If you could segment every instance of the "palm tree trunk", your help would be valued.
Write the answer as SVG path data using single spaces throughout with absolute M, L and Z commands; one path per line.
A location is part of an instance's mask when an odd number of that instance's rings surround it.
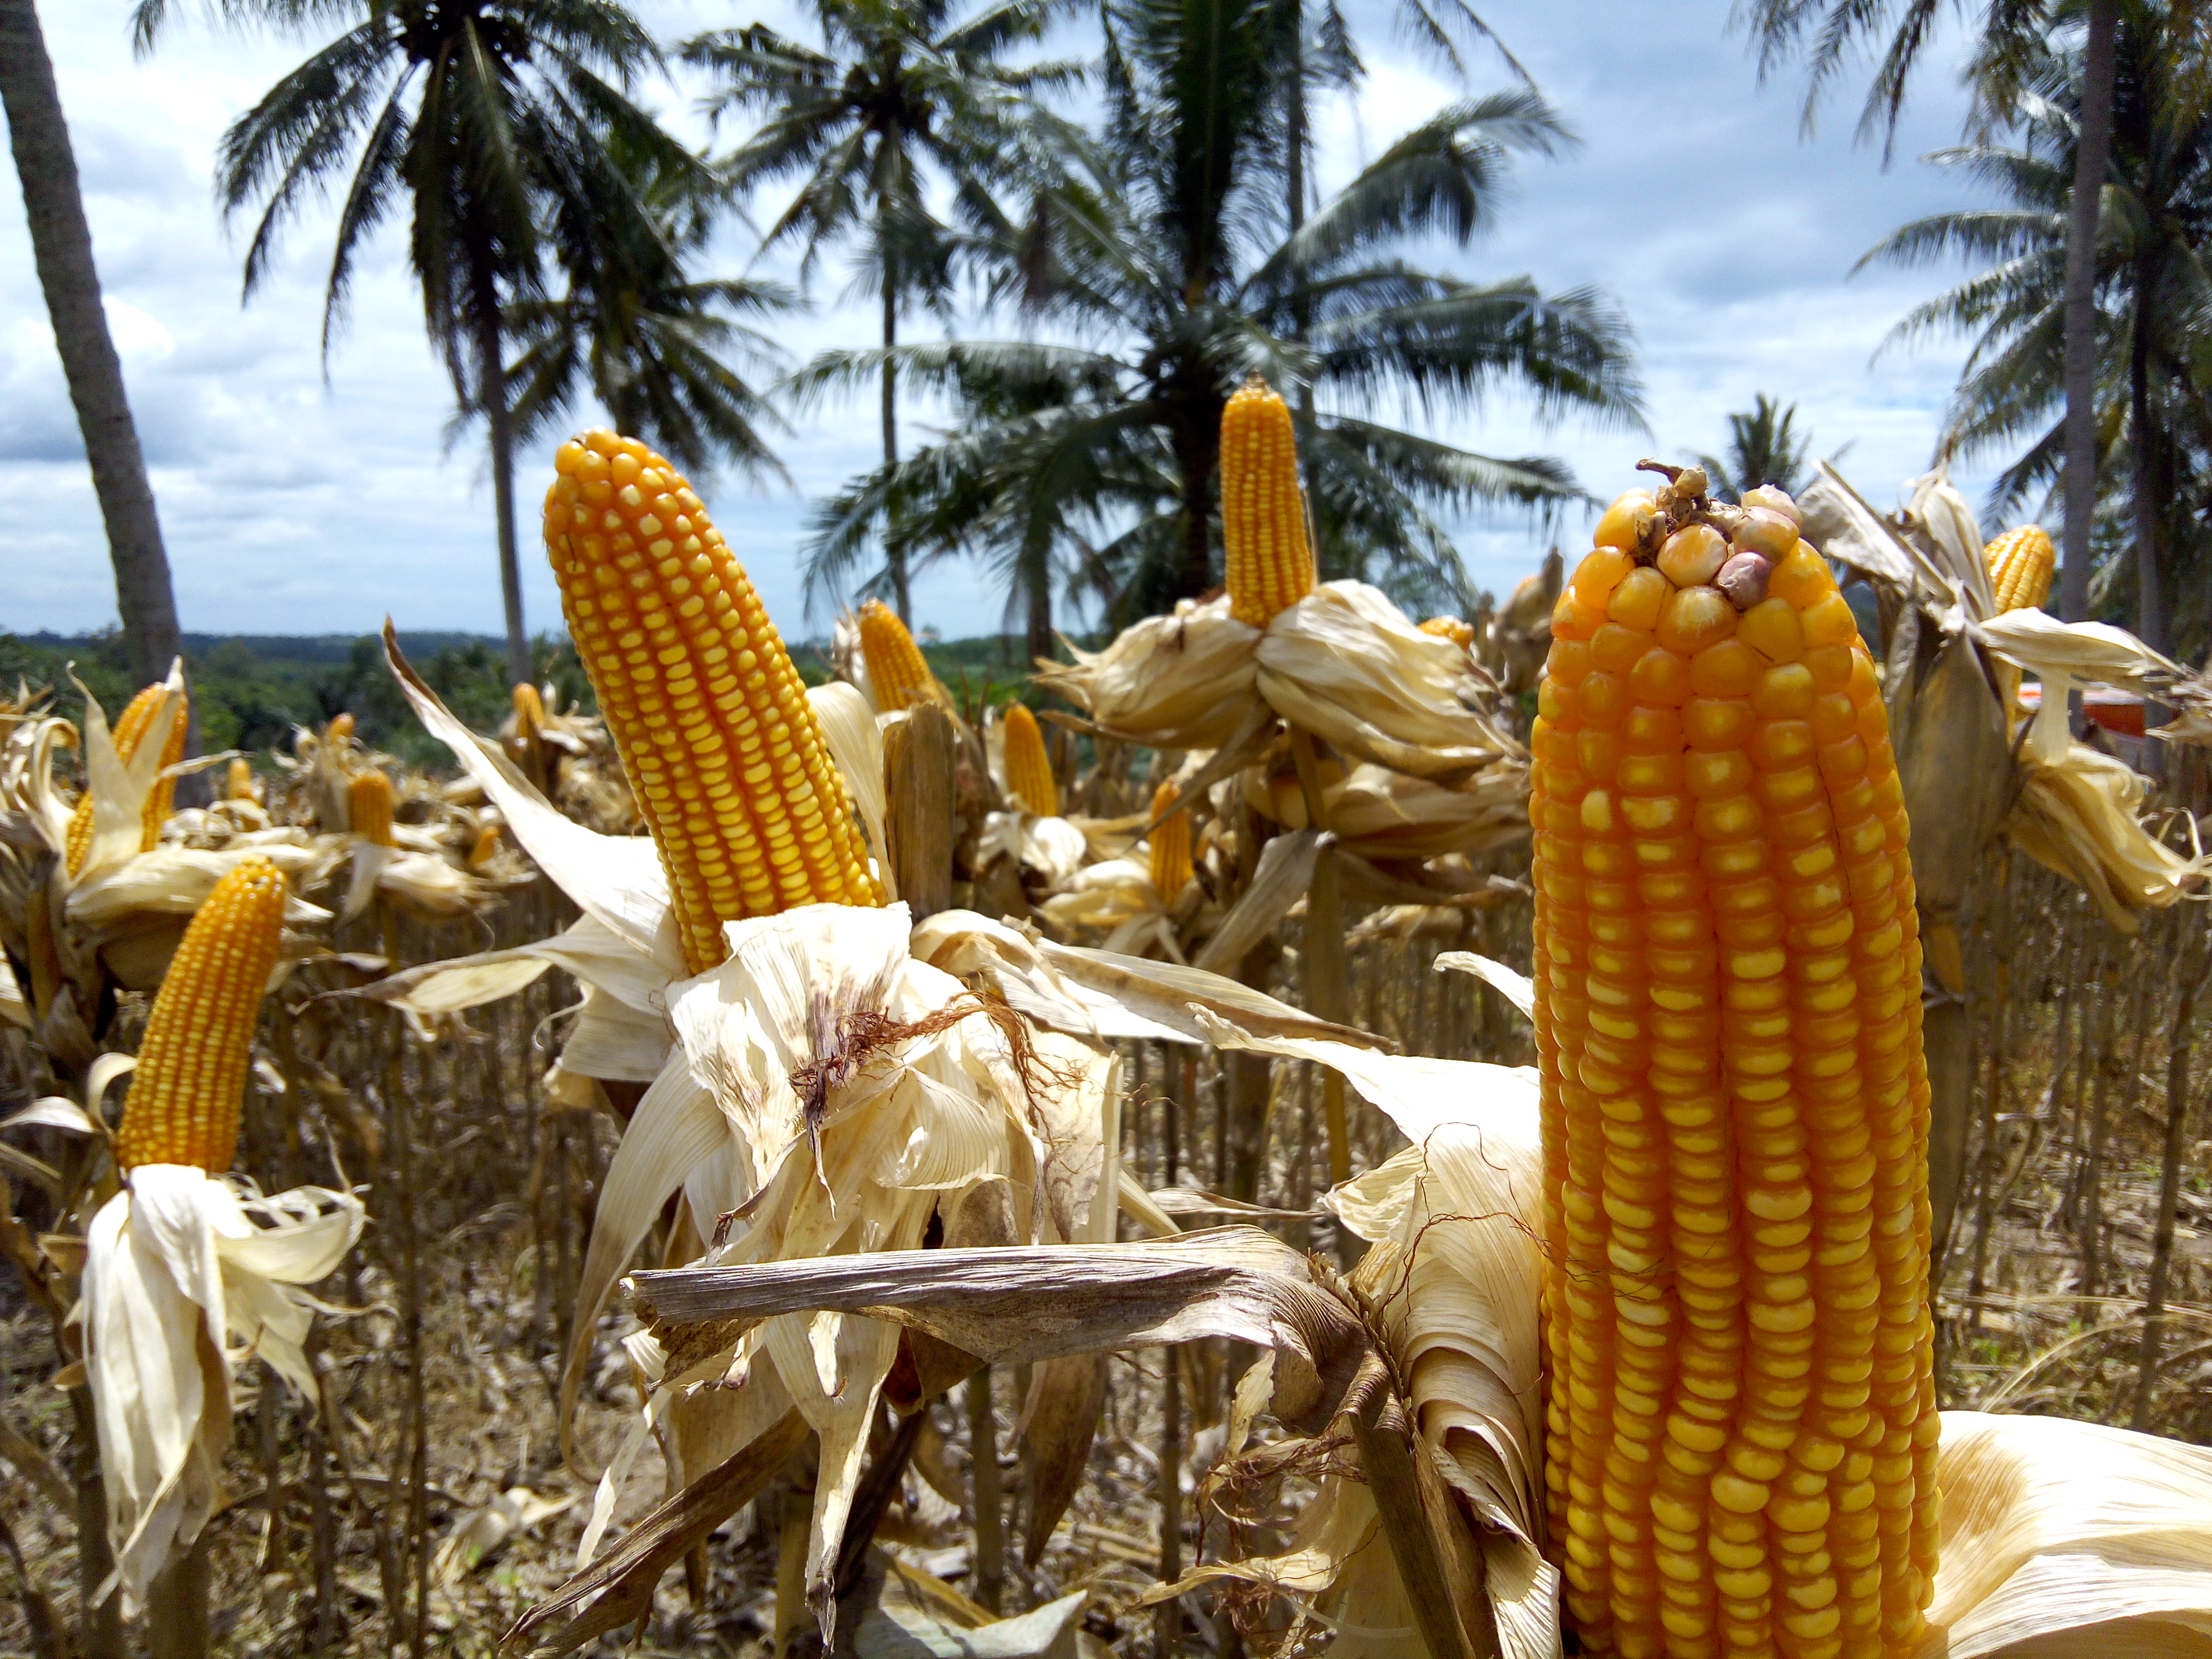
M 1219 427 L 1223 398 L 1208 386 L 1200 395 L 1190 395 L 1191 388 L 1186 386 L 1176 388 L 1184 394 L 1176 399 L 1182 406 L 1176 424 L 1175 441 L 1182 483 L 1185 550 L 1178 598 L 1198 598 L 1218 585 L 1213 571 L 1210 532 L 1214 475 L 1218 468 Z M 1194 379 L 1206 374 L 1202 365 L 1193 374 L 1179 375 L 1178 380 Z
M 1303 65 L 1303 9 L 1297 0 L 1288 0 L 1292 12 L 1291 58 L 1286 81 L 1286 118 L 1285 167 L 1287 228 L 1293 236 L 1302 228 L 1304 217 L 1306 190 L 1305 167 L 1309 117 Z
M 489 428 L 495 499 L 495 517 L 507 641 L 507 670 L 511 684 L 530 684 L 534 681 L 533 663 L 524 618 L 514 502 L 514 437 L 504 378 L 503 356 L 496 281 L 488 259 L 477 258 L 473 280 L 478 363 L 478 396 Z
M 896 365 L 888 355 L 896 344 L 896 287 L 888 269 L 884 277 L 882 337 L 886 354 L 882 373 L 881 416 L 884 464 L 888 469 L 897 460 L 896 407 Z M 904 550 L 893 544 L 889 522 L 885 526 L 885 559 L 893 592 L 894 606 L 902 623 L 912 626 L 909 584 Z
M 2096 253 L 2101 188 L 2106 176 L 2111 136 L 2118 0 L 2090 0 L 2075 176 L 2069 210 L 2063 321 L 2066 404 L 2063 481 L 2064 501 L 2064 558 L 2061 584 L 2061 616 L 2067 622 L 2087 619 L 2091 532 L 2097 491 L 2094 398 L 2097 356 L 2095 295 Z
M 181 650 L 179 621 L 158 515 L 116 350 L 107 326 L 73 149 L 33 0 L 0 0 L 0 100 L 4 105 L 38 273 L 84 444 L 113 563 L 119 617 L 136 684 L 161 680 Z M 188 755 L 199 753 L 196 705 L 191 711 Z
M 2145 643 L 2163 653 L 2167 650 L 2166 609 L 2163 592 L 2159 477 L 2159 434 L 2154 429 L 2149 394 L 2150 274 L 2141 259 L 2137 263 L 2130 360 L 2130 431 L 2134 477 L 2135 557 L 2137 582 L 2137 635 Z
M 1052 611 L 1051 574 L 1048 563 L 1036 573 L 1028 586 L 1026 633 L 1028 651 L 1031 664 L 1039 659 L 1051 659 L 1054 645 Z

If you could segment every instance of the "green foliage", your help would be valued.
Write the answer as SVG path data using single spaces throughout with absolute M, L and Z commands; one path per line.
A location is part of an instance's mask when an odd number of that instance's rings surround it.
M 1747 489 L 1770 484 L 1794 494 L 1802 485 L 1809 464 L 1811 434 L 1796 428 L 1796 405 L 1783 406 L 1764 393 L 1758 393 L 1753 410 L 1729 414 L 1730 441 L 1726 457 L 1702 454 L 1696 459 L 1710 477 L 1712 495 L 1725 501 L 1736 502 Z
M 319 727 L 341 711 L 354 714 L 362 741 L 428 769 L 450 770 L 451 755 L 416 724 L 385 665 L 380 641 L 372 636 L 186 636 L 185 640 L 188 678 L 199 714 L 204 749 L 210 753 L 235 749 L 254 753 L 288 747 L 295 726 Z M 70 667 L 112 719 L 135 693 L 120 634 L 113 628 L 92 635 L 0 635 L 0 676 L 11 693 L 17 678 L 53 690 L 60 712 L 76 718 L 81 702 L 67 676 Z M 402 633 L 402 649 L 448 705 L 475 730 L 491 732 L 512 708 L 502 653 L 495 641 L 472 635 Z M 562 707 L 594 708 L 587 678 L 567 640 L 542 635 L 532 644 L 538 680 L 552 683 Z
M 1635 425 L 1639 408 L 1626 324 L 1608 299 L 1590 290 L 1546 295 L 1527 277 L 1480 283 L 1410 267 L 1406 244 L 1439 236 L 1463 248 L 1492 223 L 1506 173 L 1517 155 L 1558 154 L 1572 142 L 1553 111 L 1527 88 L 1455 104 L 1403 137 L 1295 230 L 1285 212 L 1281 87 L 1297 32 L 1274 0 L 1126 0 L 1108 9 L 1103 105 L 1097 129 L 1060 155 L 1036 159 L 1024 212 L 997 223 L 983 243 L 998 296 L 1018 302 L 1034 331 L 1027 337 L 825 353 L 793 382 L 800 403 L 864 386 L 888 368 L 947 398 L 957 413 L 951 436 L 852 483 L 818 509 L 807 554 L 811 598 L 859 578 L 872 550 L 920 562 L 960 555 L 985 562 L 1033 641 L 1048 641 L 1054 594 L 1086 591 L 1116 625 L 1219 581 L 1216 454 L 1221 407 L 1248 372 L 1264 373 L 1293 403 L 1325 574 L 1386 574 L 1468 605 L 1468 582 L 1438 514 L 1506 504 L 1543 514 L 1583 494 L 1558 459 L 1477 454 L 1374 419 L 1377 408 L 1416 406 L 1430 416 L 1470 414 L 1497 389 L 1527 394 L 1545 418 L 1571 412 Z

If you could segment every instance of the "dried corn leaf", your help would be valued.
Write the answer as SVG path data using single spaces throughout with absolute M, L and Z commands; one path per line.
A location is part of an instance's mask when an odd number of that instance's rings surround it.
M 1307 1258 L 1255 1228 L 1224 1227 L 1158 1242 L 854 1254 L 757 1266 L 706 1266 L 633 1275 L 640 1307 L 669 1327 L 707 1320 L 765 1321 L 819 1310 L 862 1316 L 918 1329 L 992 1364 L 1038 1364 L 1057 1358 L 1221 1337 L 1276 1350 L 1273 1411 L 1281 1420 L 1317 1429 L 1333 1416 L 1368 1346 L 1357 1311 L 1316 1278 Z

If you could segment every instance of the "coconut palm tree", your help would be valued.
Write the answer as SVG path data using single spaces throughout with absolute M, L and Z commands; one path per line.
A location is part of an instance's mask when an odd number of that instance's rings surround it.
M 506 400 L 503 307 L 542 291 L 543 228 L 556 203 L 585 201 L 610 221 L 607 234 L 649 240 L 658 233 L 608 149 L 616 139 L 674 169 L 698 166 L 628 94 L 639 76 L 660 62 L 653 42 L 619 0 L 211 0 L 215 9 L 231 20 L 293 27 L 337 21 L 344 30 L 283 79 L 225 133 L 217 185 L 227 215 L 258 201 L 262 209 L 245 261 L 245 289 L 249 297 L 269 272 L 282 229 L 342 178 L 346 181 L 326 290 L 322 345 L 327 355 L 340 328 L 358 254 L 369 234 L 404 208 L 410 215 L 409 246 L 432 342 L 448 370 L 462 410 L 483 416 L 489 431 L 510 673 L 520 683 L 532 672 L 516 549 L 513 482 L 514 423 Z M 138 0 L 134 27 L 141 49 L 150 49 L 169 12 L 169 0 Z
M 1708 475 L 1714 496 L 1727 501 L 1738 501 L 1745 490 L 1768 483 L 1793 492 L 1808 469 L 1812 436 L 1796 427 L 1796 405 L 1783 406 L 1765 394 L 1758 393 L 1752 410 L 1729 413 L 1730 442 L 1726 458 L 1704 453 L 1695 458 Z
M 2067 203 L 2066 284 L 2063 314 L 2067 409 L 2063 487 L 2065 521 L 2060 612 L 2069 621 L 2086 617 L 2093 520 L 2097 500 L 2095 392 L 2097 376 L 2096 253 L 2099 239 L 2100 188 L 2111 141 L 2116 35 L 2122 0 L 1981 0 L 1981 33 L 1972 79 L 1978 90 L 1978 123 L 2001 123 L 2011 114 L 2013 94 L 2027 78 L 2022 65 L 2037 53 L 2052 27 L 2080 27 L 2083 34 L 2075 167 Z M 1745 10 L 1764 71 L 1788 60 L 1809 37 L 1808 122 L 1816 100 L 1856 48 L 1896 22 L 1862 112 L 1862 135 L 1883 128 L 1893 141 L 1911 76 L 1929 48 L 1943 8 L 1939 0 L 1750 0 Z M 1972 11 L 1964 0 L 1951 0 L 1954 10 Z
M 726 462 L 749 474 L 785 476 L 763 432 L 783 422 L 735 365 L 782 369 L 786 356 L 761 325 L 793 309 L 796 298 L 780 285 L 748 276 L 696 281 L 689 269 L 701 258 L 728 197 L 720 182 L 695 166 L 669 167 L 658 149 L 640 155 L 618 139 L 609 145 L 627 187 L 645 206 L 653 234 L 640 237 L 635 217 L 600 214 L 587 198 L 558 201 L 550 241 L 566 282 L 561 295 L 520 299 L 506 307 L 505 331 L 522 349 L 509 367 L 509 395 L 516 437 L 526 442 L 557 423 L 580 398 L 596 399 L 617 431 L 645 440 L 687 471 L 700 474 Z
M 2212 351 L 2206 347 L 2203 321 L 2212 311 L 2212 279 L 2200 252 L 2212 240 L 2212 20 L 2201 9 L 2127 2 L 2116 34 L 2113 134 L 2103 190 L 2106 205 L 2094 272 L 2100 325 L 2094 430 L 2104 455 L 2101 587 L 2114 597 L 2133 581 L 2137 634 L 2156 647 L 2200 652 L 2207 641 L 2208 579 L 2212 573 Z M 2008 514 L 2061 477 L 2068 448 L 2065 331 L 2069 198 L 2081 142 L 2086 47 L 2062 41 L 2023 67 L 2021 124 L 2013 142 L 1963 146 L 1927 158 L 2002 191 L 2001 205 L 1936 216 L 1902 227 L 1865 258 L 1908 265 L 1960 256 L 1981 266 L 1966 282 L 1909 313 L 1891 337 L 1905 342 L 1931 334 L 1968 334 L 1975 343 L 1946 423 L 1945 444 L 1961 453 L 2026 444 L 1992 488 L 1991 511 Z
M 73 149 L 33 0 L 0 0 L 0 90 L 33 243 L 34 261 L 85 447 L 114 566 L 120 623 L 137 684 L 161 681 L 180 651 L 179 622 L 161 526 L 118 356 L 108 329 Z
M 952 289 L 961 239 L 930 206 L 933 184 L 948 184 L 965 212 L 989 214 L 989 191 L 1009 177 L 1012 158 L 1028 148 L 1027 131 L 1043 118 L 1035 100 L 1078 77 L 1066 64 L 1007 64 L 1004 54 L 1042 38 L 1063 0 L 1003 0 L 957 20 L 948 0 L 812 0 L 818 48 L 757 23 L 700 35 L 684 48 L 685 60 L 710 70 L 722 84 L 707 105 L 712 113 L 760 113 L 763 124 L 723 164 L 735 190 L 798 179 L 797 196 L 764 234 L 763 249 L 790 242 L 801 249 L 801 275 L 809 276 L 833 247 L 852 250 L 860 284 L 879 299 L 884 355 L 878 368 L 884 465 L 897 461 L 896 346 L 899 316 L 917 305 L 942 305 Z M 910 623 L 909 580 L 899 537 L 885 535 L 886 576 L 896 610 Z
M 1501 387 L 1528 396 L 1542 416 L 1576 410 L 1633 425 L 1638 407 L 1625 325 L 1607 300 L 1589 290 L 1547 296 L 1527 277 L 1479 283 L 1414 269 L 1398 252 L 1401 241 L 1433 232 L 1466 246 L 1490 221 L 1501 177 L 1516 154 L 1554 154 L 1571 142 L 1553 111 L 1527 88 L 1455 105 L 1407 134 L 1294 232 L 1284 225 L 1279 85 L 1285 15 L 1272 0 L 1120 0 L 1106 13 L 1105 100 L 1097 133 L 999 240 L 1000 290 L 1022 305 L 1036 337 L 826 353 L 794 381 L 800 401 L 874 374 L 886 361 L 948 398 L 962 420 L 945 439 L 851 485 L 820 509 L 807 551 L 810 581 L 817 593 L 842 582 L 865 551 L 866 526 L 888 514 L 914 559 L 970 553 L 994 561 L 1034 647 L 1049 647 L 1054 590 L 1097 593 L 1118 623 L 1218 582 L 1215 459 L 1223 403 L 1249 371 L 1300 389 L 1299 435 L 1326 575 L 1346 574 L 1340 559 L 1418 573 L 1434 587 L 1465 592 L 1465 576 L 1438 514 L 1505 501 L 1540 511 L 1581 497 L 1571 471 L 1555 459 L 1480 455 L 1378 420 L 1381 407 L 1459 414 Z

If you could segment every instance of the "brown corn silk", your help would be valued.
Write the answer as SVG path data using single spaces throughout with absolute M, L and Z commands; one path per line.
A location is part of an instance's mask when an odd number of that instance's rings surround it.
M 1559 604 L 1533 740 L 1536 1004 L 1546 1164 L 1548 1529 L 1571 1625 L 1586 1654 L 1893 1659 L 1919 1640 L 1936 1564 L 1938 1517 L 1929 1270 L 1928 1091 L 1921 1042 L 1920 960 L 1905 817 L 1875 667 L 1822 557 L 1766 523 L 1767 597 L 1742 612 L 1707 580 L 1732 544 L 1706 542 L 1703 496 L 1670 503 L 1671 489 L 1617 502 Z
M 118 757 L 127 763 L 134 757 L 152 726 L 167 689 L 163 684 L 155 684 L 137 693 L 111 730 Z M 76 804 L 66 831 L 65 854 L 67 872 L 73 877 L 80 873 L 90 849 L 94 826 L 93 796 L 89 789 Z M 166 776 L 155 781 L 143 805 L 141 850 L 149 850 L 158 844 L 161 828 L 173 807 L 174 780 Z M 162 741 L 161 765 L 166 769 L 182 762 L 187 727 L 187 700 L 181 694 L 173 704 L 172 722 Z
M 1308 537 L 1303 494 L 1298 484 L 1295 439 L 1291 413 L 1283 398 L 1255 374 L 1226 403 L 1220 424 L 1220 459 L 1226 583 L 1233 617 L 1258 628 L 1311 592 L 1316 582 L 1315 561 Z
M 879 712 L 890 713 L 938 700 L 936 681 L 921 650 L 898 615 L 879 600 L 869 599 L 858 611 L 858 630 L 862 652 Z
M 1152 799 L 1150 812 L 1157 823 L 1149 841 L 1149 865 L 1152 884 L 1162 902 L 1171 904 L 1192 878 L 1194 872 L 1189 811 L 1178 811 L 1161 822 L 1160 815 L 1170 811 L 1181 798 L 1176 787 L 1170 782 L 1160 784 Z
M 355 773 L 348 782 L 348 820 L 353 833 L 375 846 L 393 847 L 394 792 L 389 775 L 380 769 Z
M 637 441 L 597 429 L 560 447 L 544 508 L 544 537 L 570 629 L 667 874 L 687 964 L 698 973 L 724 960 L 723 924 L 816 902 L 877 906 L 883 902 L 838 775 L 801 682 L 748 576 L 709 520 L 701 500 L 669 462 Z
M 257 1013 L 277 957 L 286 897 L 285 878 L 268 859 L 256 854 L 242 860 L 218 881 L 192 917 L 156 994 L 142 1041 L 116 1139 L 116 1160 L 125 1169 L 152 1164 L 181 1164 L 220 1175 L 233 1163 Z
M 1007 788 L 1027 811 L 1045 817 L 1057 816 L 1060 811 L 1059 792 L 1039 723 L 1025 703 L 1010 702 L 1004 715 L 1003 762 Z
M 2056 550 L 2048 534 L 2039 525 L 2030 524 L 2010 530 L 1990 543 L 1984 550 L 1984 562 L 1990 572 L 2000 613 L 2027 608 L 2040 608 L 2048 596 L 2056 564 Z

